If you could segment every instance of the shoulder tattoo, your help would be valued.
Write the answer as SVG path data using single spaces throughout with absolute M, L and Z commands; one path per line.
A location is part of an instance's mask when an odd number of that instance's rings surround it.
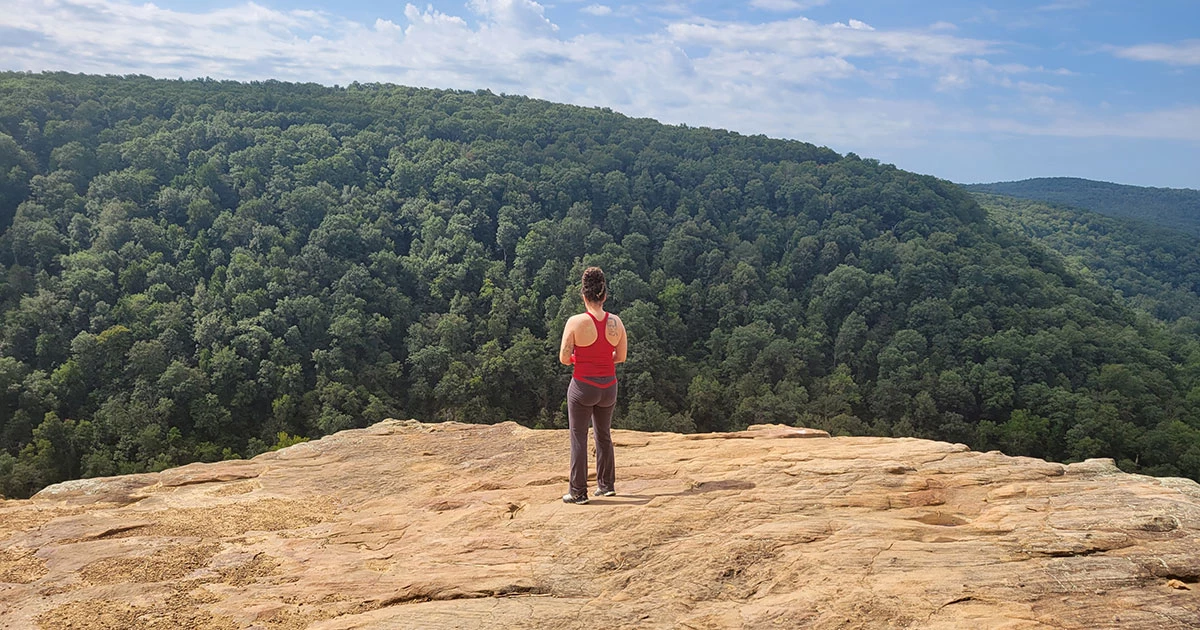
M 609 335 L 616 335 L 618 332 L 618 324 L 615 318 L 610 317 L 607 323 L 606 328 L 606 333 Z

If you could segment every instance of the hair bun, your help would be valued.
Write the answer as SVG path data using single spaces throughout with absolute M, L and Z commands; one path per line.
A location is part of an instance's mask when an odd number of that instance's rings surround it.
M 596 303 L 603 301 L 606 296 L 606 283 L 603 271 L 598 267 L 593 266 L 586 269 L 583 274 L 582 281 L 582 292 L 585 299 L 591 302 Z

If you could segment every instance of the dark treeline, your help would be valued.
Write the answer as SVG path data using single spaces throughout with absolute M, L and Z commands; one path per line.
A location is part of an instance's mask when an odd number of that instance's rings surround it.
M 554 357 L 561 325 L 579 307 L 577 280 L 584 265 L 602 265 L 610 275 L 610 309 L 623 315 L 631 341 L 616 421 L 620 427 L 688 431 L 736 430 L 751 423 L 786 422 L 854 434 L 921 436 L 1055 459 L 1113 456 L 1129 469 L 1200 478 L 1200 347 L 1066 268 L 1061 258 L 988 220 L 973 198 L 955 185 L 807 144 L 682 127 L 517 97 L 356 84 L 348 87 L 8 73 L 0 81 L 0 493 L 18 497 L 62 479 L 159 469 L 189 461 L 241 456 L 392 416 L 561 427 L 567 372 Z
M 1077 178 L 1057 177 L 1028 179 L 1019 181 L 966 185 L 967 189 L 973 192 L 988 193 L 1069 206 L 1088 210 L 1112 217 L 1133 219 L 1158 226 L 1187 232 L 1200 237 L 1200 190 L 1144 187 L 1125 185 Z
M 1076 270 L 1119 292 L 1128 302 L 1183 331 L 1200 335 L 1200 248 L 1195 237 L 1183 232 L 1161 228 L 1139 221 L 1109 217 L 1091 211 L 1002 196 L 976 193 L 975 197 L 997 224 L 1029 237 L 1063 256 Z

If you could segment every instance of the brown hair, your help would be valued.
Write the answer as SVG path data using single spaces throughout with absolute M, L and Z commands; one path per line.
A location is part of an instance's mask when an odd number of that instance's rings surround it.
M 598 267 L 593 266 L 586 269 L 583 274 L 582 279 L 582 293 L 584 298 L 588 301 L 594 303 L 600 303 L 606 298 L 606 283 L 603 271 Z

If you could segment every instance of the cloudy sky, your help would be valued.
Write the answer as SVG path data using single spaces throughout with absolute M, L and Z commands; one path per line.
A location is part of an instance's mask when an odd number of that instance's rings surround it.
M 116 0 L 0 0 L 0 68 L 249 80 L 271 78 L 332 84 L 376 81 L 421 86 L 489 90 L 577 104 L 605 106 L 633 116 L 804 140 L 964 183 L 1043 176 L 1075 176 L 1141 185 L 1200 188 L 1200 3 L 1195 0 L 981 0 L 787 0 L 623 2 L 603 0 L 454 0 L 420 4 L 359 0 L 161 0 L 151 3 Z

